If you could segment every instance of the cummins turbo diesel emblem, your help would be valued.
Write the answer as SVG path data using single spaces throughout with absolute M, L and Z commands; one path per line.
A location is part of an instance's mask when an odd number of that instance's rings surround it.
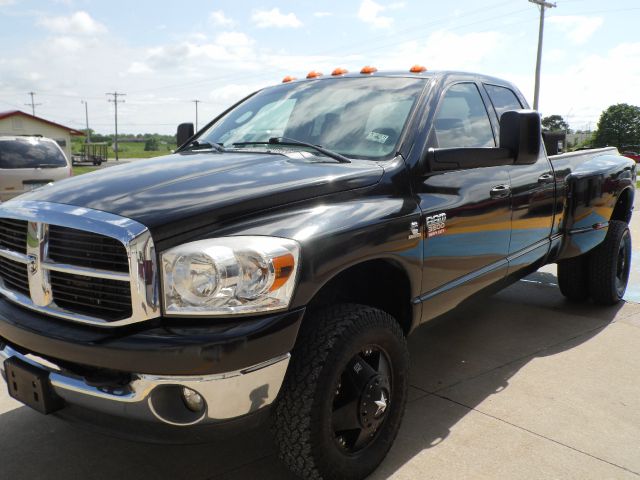
M 446 214 L 444 213 L 426 217 L 427 237 L 430 237 L 443 234 L 446 230 Z
M 415 221 L 410 223 L 410 234 L 407 239 L 413 239 L 422 237 L 421 236 L 419 222 Z

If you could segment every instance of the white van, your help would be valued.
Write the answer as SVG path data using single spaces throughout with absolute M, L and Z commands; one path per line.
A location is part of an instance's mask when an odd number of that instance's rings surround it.
M 72 173 L 72 166 L 62 150 L 55 141 L 47 138 L 37 137 L 21 137 L 5 136 L 0 138 L 0 202 L 8 200 L 23 193 L 31 191 L 55 181 L 70 177 Z

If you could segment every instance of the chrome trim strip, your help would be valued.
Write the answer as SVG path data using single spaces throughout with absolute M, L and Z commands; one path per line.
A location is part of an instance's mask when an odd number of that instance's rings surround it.
M 94 269 L 58 263 L 56 264 L 48 262 L 41 263 L 41 268 L 45 270 L 54 271 L 64 273 L 79 275 L 96 278 L 100 278 L 118 281 L 130 282 L 130 278 L 129 274 L 98 269 Z
M 85 324 L 101 327 L 114 327 L 128 325 L 132 323 L 131 319 L 127 319 L 116 321 L 109 321 L 70 311 L 58 306 L 53 302 L 48 306 L 41 307 L 34 304 L 30 298 L 18 292 L 7 289 L 0 279 L 0 295 L 2 295 L 8 300 L 30 310 L 43 314 L 63 319 Z
M 12 301 L 37 312 L 81 323 L 104 327 L 114 327 L 136 323 L 160 317 L 159 284 L 157 262 L 153 240 L 147 227 L 133 220 L 103 211 L 55 203 L 15 200 L 0 204 L 0 217 L 28 221 L 28 246 L 26 255 L 0 248 L 0 256 L 29 265 L 30 298 L 6 287 L 0 278 L 0 294 Z M 56 305 L 51 292 L 48 271 L 53 271 L 118 281 L 126 281 L 130 283 L 132 315 L 128 318 L 116 321 L 110 321 L 73 312 Z M 47 244 L 48 225 L 57 225 L 114 238 L 124 245 L 129 259 L 129 274 L 56 263 L 48 258 Z
M 6 344 L 0 351 L 0 373 L 6 377 L 4 370 L 4 360 L 14 357 L 49 372 L 50 382 L 55 392 L 69 403 L 102 412 L 127 418 L 150 420 L 180 427 L 198 424 L 212 423 L 237 417 L 256 411 L 272 403 L 280 391 L 290 359 L 289 353 L 241 370 L 212 375 L 190 376 L 133 375 L 132 383 L 123 386 L 97 387 L 89 385 L 81 378 L 65 371 L 49 361 L 43 362 L 31 355 L 23 355 Z M 208 405 L 202 415 L 179 422 L 172 419 L 171 411 L 160 411 L 154 400 L 162 389 L 162 387 L 187 387 L 199 393 Z
M 30 262 L 28 255 L 22 254 L 18 252 L 15 252 L 1 248 L 0 249 L 0 257 L 20 263 L 27 264 Z
M 606 228 L 608 228 L 609 224 L 609 222 L 600 222 L 602 223 L 597 223 L 587 227 L 584 227 L 572 229 L 567 232 L 571 235 L 579 234 L 599 230 Z

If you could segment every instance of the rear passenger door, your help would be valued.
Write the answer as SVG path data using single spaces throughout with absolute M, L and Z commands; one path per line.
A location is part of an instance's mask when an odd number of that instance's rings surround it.
M 554 213 L 555 185 L 552 167 L 543 149 L 541 149 L 537 162 L 531 165 L 511 165 L 506 167 L 510 178 L 512 193 L 512 233 L 509 251 L 510 273 L 533 264 L 537 268 L 536 263 L 542 261 L 547 254 Z M 497 121 L 505 111 L 522 109 L 523 105 L 514 92 L 509 88 L 505 86 L 485 84 L 484 87 L 491 101 Z
M 431 316 L 454 306 L 449 302 L 456 302 L 504 276 L 507 270 L 506 256 L 509 249 L 511 226 L 511 207 L 509 179 L 506 166 L 489 166 L 478 168 L 454 170 L 445 172 L 434 172 L 416 182 L 421 207 L 427 228 L 425 234 L 423 258 L 423 300 L 431 303 L 425 310 Z M 496 147 L 496 138 L 487 107 L 481 93 L 480 86 L 474 82 L 461 82 L 450 85 L 442 94 L 438 103 L 430 134 L 429 146 L 433 148 Z M 450 297 L 443 293 L 448 291 L 453 293 Z

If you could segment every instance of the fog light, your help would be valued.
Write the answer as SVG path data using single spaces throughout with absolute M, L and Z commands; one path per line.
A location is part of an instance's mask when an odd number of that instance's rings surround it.
M 194 412 L 201 412 L 204 408 L 204 401 L 201 395 L 195 391 L 186 387 L 183 387 L 182 394 L 184 402 L 188 409 Z

